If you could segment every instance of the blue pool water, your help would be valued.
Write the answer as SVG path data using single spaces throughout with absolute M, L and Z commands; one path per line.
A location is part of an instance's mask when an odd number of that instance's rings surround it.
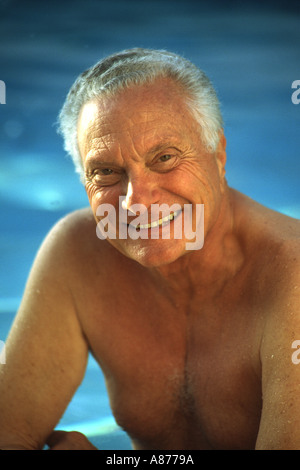
M 5 339 L 21 298 L 27 276 L 36 252 L 47 232 L 60 217 L 73 210 L 87 205 L 87 197 L 62 149 L 62 142 L 56 134 L 54 123 L 67 91 L 79 73 L 105 55 L 121 49 L 135 46 L 168 49 L 184 55 L 199 65 L 211 78 L 216 87 L 222 104 L 228 147 L 227 175 L 229 184 L 269 207 L 300 219 L 300 158 L 300 105 L 291 103 L 292 81 L 300 79 L 300 15 L 297 1 L 240 2 L 236 1 L 155 0 L 65 1 L 1 0 L 0 5 L 0 79 L 6 83 L 6 104 L 0 104 L 0 260 L 0 341 Z M 91 356 L 85 378 L 61 420 L 60 429 L 74 429 L 84 432 L 100 449 L 119 449 L 130 448 L 128 437 L 116 425 L 111 414 L 102 375 Z

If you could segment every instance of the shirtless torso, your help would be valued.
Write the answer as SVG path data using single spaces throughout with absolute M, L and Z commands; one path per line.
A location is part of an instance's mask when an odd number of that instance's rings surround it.
M 91 233 L 84 249 L 84 263 L 78 258 L 81 269 L 74 269 L 78 274 L 74 290 L 81 323 L 89 344 L 105 375 L 112 408 L 118 422 L 132 437 L 135 449 L 237 449 L 254 448 L 261 418 L 262 396 L 261 343 L 269 316 L 273 314 L 278 300 L 274 294 L 280 288 L 289 250 L 293 242 L 293 234 L 299 223 L 289 218 L 289 228 L 282 230 L 287 218 L 268 210 L 234 192 L 237 213 L 240 221 L 237 237 L 243 249 L 243 260 L 238 270 L 228 282 L 208 295 L 208 286 L 199 286 L 199 291 L 191 291 L 185 286 L 177 291 L 163 285 L 144 268 L 129 260 L 95 236 L 95 222 L 91 213 L 85 218 L 79 238 L 86 233 Z M 93 279 L 91 283 L 82 284 L 82 279 Z M 269 229 L 264 231 L 267 220 Z

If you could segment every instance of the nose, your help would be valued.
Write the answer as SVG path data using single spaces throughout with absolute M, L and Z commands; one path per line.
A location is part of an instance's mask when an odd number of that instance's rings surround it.
M 128 180 L 127 185 L 126 192 L 126 196 L 122 203 L 122 208 L 130 212 L 130 207 L 134 205 L 139 205 L 140 213 L 147 212 L 151 205 L 159 202 L 159 195 L 160 193 L 157 184 L 157 179 L 155 174 L 151 175 L 149 174 L 137 176 Z M 135 209 L 133 212 L 135 213 Z

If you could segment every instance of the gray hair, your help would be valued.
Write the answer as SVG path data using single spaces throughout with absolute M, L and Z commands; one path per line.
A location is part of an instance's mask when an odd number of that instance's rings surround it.
M 76 171 L 84 183 L 84 169 L 77 142 L 77 124 L 80 111 L 83 105 L 94 98 L 101 96 L 111 97 L 131 86 L 152 83 L 159 78 L 170 78 L 182 87 L 186 96 L 186 103 L 190 111 L 200 125 L 202 141 L 210 153 L 216 150 L 223 125 L 219 102 L 215 91 L 210 81 L 203 71 L 184 58 L 169 51 L 135 48 L 122 51 L 107 57 L 97 63 L 78 77 L 69 92 L 59 115 L 59 133 L 64 137 L 64 147 L 73 159 Z

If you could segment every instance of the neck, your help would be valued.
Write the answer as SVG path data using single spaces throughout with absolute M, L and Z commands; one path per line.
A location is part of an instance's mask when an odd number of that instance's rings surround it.
M 233 193 L 231 189 L 227 188 L 224 194 L 220 205 L 218 214 L 215 221 L 206 234 L 204 241 L 204 245 L 202 249 L 189 252 L 170 264 L 153 268 L 152 273 L 159 283 L 162 288 L 170 290 L 172 295 L 177 293 L 180 297 L 185 292 L 189 295 L 201 293 L 207 297 L 210 293 L 214 296 L 223 289 L 225 283 L 239 271 L 243 262 L 243 257 L 241 247 L 235 232 L 233 197 Z

